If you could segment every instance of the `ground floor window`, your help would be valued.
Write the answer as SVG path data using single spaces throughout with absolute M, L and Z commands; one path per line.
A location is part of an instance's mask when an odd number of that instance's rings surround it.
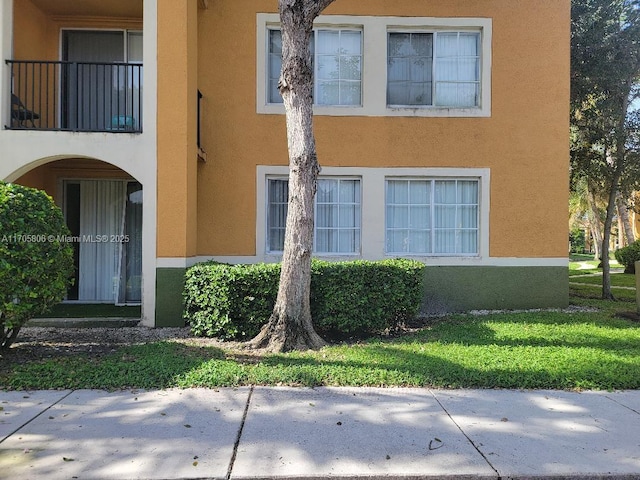
M 478 223 L 479 189 L 477 180 L 439 179 L 386 179 L 386 253 L 393 253 L 457 255 L 478 255 Z
M 324 166 L 319 180 L 315 204 L 314 254 L 338 260 L 346 257 L 373 260 L 404 256 L 419 258 L 432 265 L 449 265 L 481 262 L 489 256 L 490 168 L 390 167 L 338 167 Z M 279 261 L 284 243 L 288 195 L 288 168 L 284 166 L 257 166 L 257 223 L 256 254 L 265 261 Z
M 314 252 L 322 254 L 357 254 L 360 250 L 360 225 L 361 221 L 360 202 L 360 180 L 349 178 L 319 178 L 315 204 L 315 215 Z M 282 252 L 284 245 L 284 239 L 288 202 L 288 180 L 284 178 L 269 178 L 268 183 L 267 245 L 270 252 Z
M 64 182 L 64 210 L 67 223 L 72 235 L 76 268 L 75 281 L 67 295 L 67 299 L 88 302 L 124 304 L 129 303 L 139 303 L 141 299 L 142 257 L 142 186 L 138 182 L 122 180 L 69 180 Z

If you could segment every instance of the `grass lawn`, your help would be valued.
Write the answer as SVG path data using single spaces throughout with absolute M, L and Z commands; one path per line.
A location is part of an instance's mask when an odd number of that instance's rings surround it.
M 611 283 L 612 287 L 630 287 L 635 288 L 636 285 L 635 280 L 635 275 L 631 274 L 616 273 L 611 275 Z M 571 276 L 570 282 L 574 283 L 578 283 L 594 285 L 602 285 L 602 275 L 590 275 L 592 276 L 580 277 Z
M 574 284 L 570 285 L 570 291 L 576 301 L 579 298 L 600 298 L 601 292 L 601 284 Z M 612 287 L 612 292 L 618 302 L 613 304 L 616 305 L 621 309 L 625 309 L 622 302 L 636 302 L 636 294 L 635 289 L 633 290 Z M 635 310 L 635 305 L 627 305 L 626 310 Z
M 597 290 L 585 284 L 585 291 L 572 289 L 574 305 L 595 308 L 599 311 L 501 313 L 482 316 L 453 315 L 440 319 L 428 328 L 394 338 L 380 338 L 349 344 L 332 345 L 315 352 L 263 355 L 238 349 L 203 347 L 194 344 L 165 341 L 127 347 L 107 356 L 91 359 L 76 356 L 44 360 L 32 363 L 0 366 L 0 388 L 21 389 L 65 388 L 156 388 L 200 386 L 209 387 L 247 385 L 296 385 L 419 386 L 460 388 L 640 389 L 640 323 L 616 317 L 617 312 L 635 310 L 635 304 L 628 301 L 606 302 L 597 299 Z

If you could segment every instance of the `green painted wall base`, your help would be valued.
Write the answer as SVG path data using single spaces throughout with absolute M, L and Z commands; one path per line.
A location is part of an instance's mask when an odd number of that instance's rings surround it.
M 567 267 L 502 267 L 480 266 L 428 266 L 425 271 L 425 294 L 421 313 L 427 315 L 476 310 L 550 308 L 554 307 L 563 308 L 567 307 L 569 302 L 569 289 Z M 185 279 L 185 268 L 158 268 L 156 272 L 156 327 L 180 327 L 185 325 L 183 318 L 183 300 L 182 295 Z
M 182 327 L 186 324 L 183 318 L 183 297 L 182 297 L 185 281 L 186 268 L 158 268 L 156 271 L 156 300 L 155 327 Z
M 446 266 L 440 267 L 426 267 L 425 280 L 425 296 L 421 314 L 436 314 L 483 309 L 516 309 L 549 308 L 553 307 L 564 308 L 568 306 L 569 298 L 568 276 L 566 267 L 536 267 L 464 266 L 456 267 Z

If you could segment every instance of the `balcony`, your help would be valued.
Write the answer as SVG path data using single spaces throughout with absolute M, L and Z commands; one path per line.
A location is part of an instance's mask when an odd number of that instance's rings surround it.
M 5 125 L 6 129 L 21 130 L 126 133 L 142 133 L 142 103 L 143 63 L 123 63 L 48 61 L 28 61 L 6 60 L 11 72 L 10 125 Z

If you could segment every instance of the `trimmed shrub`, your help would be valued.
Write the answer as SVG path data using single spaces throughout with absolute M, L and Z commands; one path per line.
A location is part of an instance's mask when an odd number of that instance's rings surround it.
M 422 302 L 424 265 L 420 262 L 400 259 L 380 261 L 328 262 L 314 259 L 312 263 L 311 296 L 311 309 L 315 328 L 322 335 L 334 338 L 342 338 L 348 336 L 362 336 L 396 328 L 415 316 Z M 185 299 L 185 317 L 195 335 L 215 337 L 226 339 L 249 339 L 256 335 L 271 315 L 277 294 L 280 271 L 280 264 L 230 265 L 209 262 L 196 265 L 187 271 L 184 295 Z
M 70 233 L 65 223 L 61 210 L 45 192 L 18 185 L 0 182 L 0 349 L 8 348 L 14 340 L 23 324 L 33 316 L 45 313 L 54 305 L 60 302 L 64 297 L 70 284 L 74 268 L 72 247 L 66 241 Z
M 280 272 L 280 264 L 229 265 L 213 262 L 205 262 L 187 269 L 184 294 L 185 304 L 184 317 L 190 325 L 193 335 L 226 339 L 249 339 L 256 335 L 270 317 L 276 299 Z
M 625 267 L 624 273 L 635 273 L 635 262 L 640 260 L 640 239 L 627 246 L 617 250 L 614 253 L 616 260 Z
M 362 261 L 338 262 L 314 261 L 312 268 L 311 309 L 315 327 L 320 333 L 330 337 L 361 336 L 397 328 L 415 316 L 420 306 L 423 296 L 424 263 L 401 259 L 380 261 Z

